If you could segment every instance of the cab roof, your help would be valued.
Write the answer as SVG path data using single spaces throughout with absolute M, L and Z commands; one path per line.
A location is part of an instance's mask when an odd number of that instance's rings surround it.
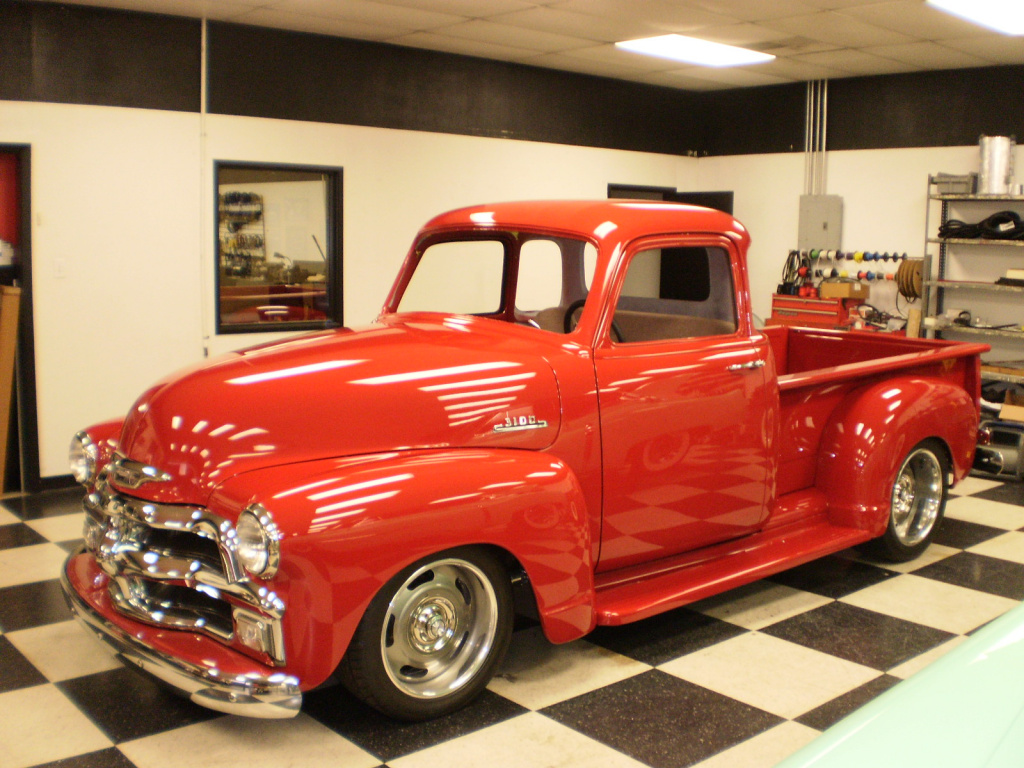
M 729 214 L 703 207 L 673 203 L 637 200 L 553 200 L 510 202 L 480 205 L 454 210 L 435 217 L 424 226 L 423 232 L 427 234 L 448 230 L 486 229 L 509 230 L 527 229 L 573 234 L 592 240 L 627 242 L 644 235 L 691 233 L 713 233 L 726 235 L 744 248 L 749 242 L 749 235 L 744 227 Z

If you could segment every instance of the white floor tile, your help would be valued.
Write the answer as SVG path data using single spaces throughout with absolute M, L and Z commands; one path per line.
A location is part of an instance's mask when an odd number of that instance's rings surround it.
M 516 633 L 508 654 L 494 679 L 488 685 L 489 689 L 525 707 L 536 710 L 623 680 L 651 669 L 649 665 L 634 660 L 582 640 L 563 645 L 554 645 L 549 642 L 539 627 Z
M 982 555 L 1012 561 L 1017 563 L 1024 564 L 1024 532 L 1016 531 L 1011 531 L 970 548 L 968 551 Z
M 52 542 L 70 541 L 82 538 L 85 516 L 85 512 L 80 513 L 40 519 L 27 522 L 26 524 Z
M 903 679 L 907 679 L 943 656 L 957 646 L 969 638 L 961 635 L 954 638 L 889 670 L 887 674 Z
M 388 762 L 392 768 L 479 768 L 484 765 L 498 768 L 618 768 L 641 768 L 642 764 L 623 754 L 537 713 L 528 713 L 454 740 Z
M 980 493 L 1002 485 L 1003 484 L 998 481 L 975 477 L 968 477 L 956 486 L 951 489 L 951 494 L 958 496 Z
M 69 554 L 55 544 L 47 543 L 0 550 L 0 588 L 58 578 L 64 561 Z
M 789 721 L 781 724 L 698 764 L 693 768 L 770 768 L 815 739 L 821 732 L 793 721 Z
M 741 635 L 659 666 L 661 670 L 782 717 L 795 718 L 879 676 L 879 671 L 757 632 Z
M 122 666 L 100 641 L 88 633 L 76 621 L 66 621 L 8 633 L 6 636 L 15 646 L 49 681 L 54 682 L 117 668 Z
M 265 720 L 228 716 L 120 744 L 119 749 L 139 768 L 165 768 L 169 765 L 198 766 L 205 768 L 280 768 L 284 766 L 300 766 L 304 768 L 368 768 L 379 765 L 380 761 L 308 716 L 300 714 L 297 718 L 288 720 Z
M 688 608 L 748 629 L 759 629 L 832 602 L 829 598 L 765 581 L 758 581 L 692 604 Z
M 949 500 L 946 507 L 946 516 L 966 521 L 1009 530 L 1024 528 L 1024 507 L 973 497 L 963 497 Z
M 1017 601 L 909 574 L 904 574 L 841 598 L 842 602 L 957 634 L 965 634 L 1016 606 Z
M 7 509 L 0 506 L 0 525 L 4 525 L 13 524 L 21 522 L 19 518 Z
M 42 685 L 0 694 L 0 763 L 6 768 L 21 768 L 54 761 L 110 747 L 113 743 L 53 685 Z

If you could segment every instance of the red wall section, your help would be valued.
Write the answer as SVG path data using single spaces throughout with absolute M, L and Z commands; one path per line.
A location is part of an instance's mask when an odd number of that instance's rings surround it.
M 18 242 L 18 223 L 19 219 L 18 202 L 18 158 L 15 154 L 0 153 L 0 239 L 17 246 Z

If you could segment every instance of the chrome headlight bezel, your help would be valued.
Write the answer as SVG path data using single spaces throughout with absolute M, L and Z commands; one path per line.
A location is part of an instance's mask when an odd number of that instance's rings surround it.
M 260 505 L 253 505 L 246 509 L 239 517 L 235 527 L 235 555 L 240 566 L 250 575 L 264 579 L 270 578 L 276 574 L 280 560 L 279 543 L 281 536 L 270 512 Z
M 99 457 L 99 447 L 86 432 L 80 431 L 73 437 L 69 449 L 69 466 L 75 481 L 83 485 L 89 485 L 96 479 Z

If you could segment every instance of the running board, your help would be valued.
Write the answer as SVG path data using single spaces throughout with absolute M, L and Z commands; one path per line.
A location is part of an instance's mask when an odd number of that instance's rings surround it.
M 853 546 L 871 538 L 866 530 L 830 525 L 824 517 L 816 515 L 810 520 L 783 526 L 647 565 L 643 568 L 630 568 L 597 575 L 596 604 L 598 625 L 622 625 L 643 619 L 688 604 Z

